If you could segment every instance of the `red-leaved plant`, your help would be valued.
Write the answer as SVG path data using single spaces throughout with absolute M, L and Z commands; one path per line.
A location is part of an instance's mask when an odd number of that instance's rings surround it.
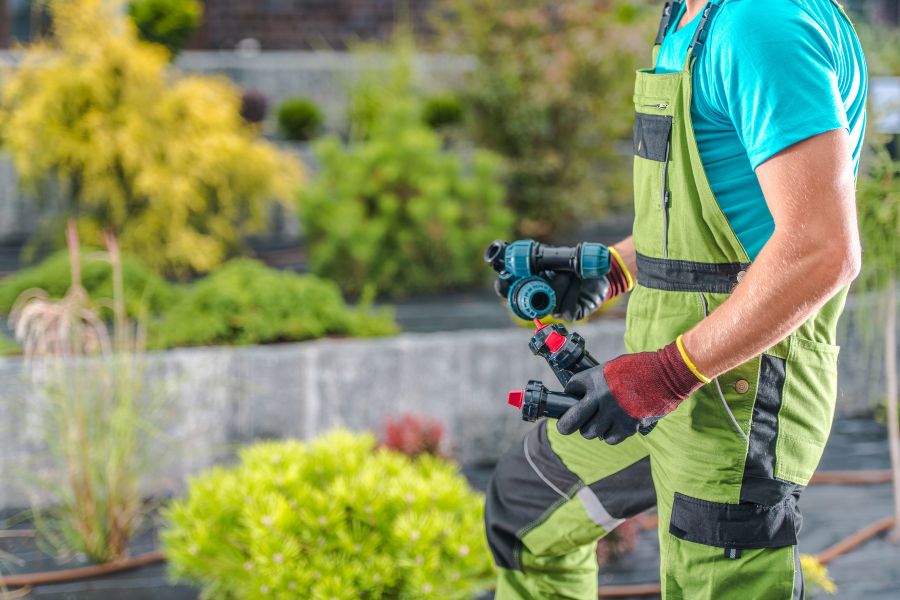
M 642 521 L 638 518 L 633 518 L 625 521 L 598 542 L 597 549 L 597 557 L 598 563 L 602 566 L 616 561 L 624 556 L 628 555 L 636 549 L 639 540 L 638 535 L 642 529 Z
M 384 428 L 385 432 L 384 447 L 412 456 L 417 456 L 421 454 L 429 454 L 437 456 L 445 456 L 441 450 L 441 444 L 445 429 L 442 423 L 436 420 L 408 413 L 386 419 Z

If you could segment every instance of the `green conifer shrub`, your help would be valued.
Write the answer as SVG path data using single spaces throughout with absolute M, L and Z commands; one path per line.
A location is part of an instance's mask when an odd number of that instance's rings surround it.
M 136 257 L 125 255 L 123 259 L 123 280 L 125 294 L 126 312 L 131 318 L 159 314 L 174 304 L 179 295 L 179 289 L 164 280 Z M 51 299 L 60 299 L 65 295 L 71 284 L 71 270 L 67 251 L 60 251 L 34 266 L 22 270 L 0 281 L 0 314 L 8 314 L 16 300 L 24 291 L 34 288 L 45 290 Z M 112 265 L 98 252 L 85 249 L 81 251 L 82 285 L 90 298 L 96 300 L 113 298 Z
M 173 56 L 178 54 L 190 37 L 200 25 L 203 14 L 203 4 L 198 0 L 131 0 L 128 4 L 128 12 L 139 32 L 141 38 L 146 41 L 162 45 L 167 48 Z
M 430 98 L 426 100 L 423 106 L 423 119 L 426 124 L 433 129 L 439 129 L 452 126 L 460 125 L 464 119 L 464 112 L 462 104 L 457 96 L 449 95 L 443 95 Z
M 272 269 L 257 261 L 249 259 L 235 259 L 189 287 L 181 301 L 164 314 L 160 323 L 151 328 L 151 344 L 157 347 L 204 345 L 243 345 L 298 341 L 329 336 L 365 337 L 397 333 L 397 327 L 390 312 L 373 312 L 365 306 L 355 309 L 347 306 L 337 285 L 330 281 L 313 276 Z
M 294 98 L 285 101 L 278 108 L 277 118 L 280 130 L 286 139 L 297 141 L 307 141 L 315 137 L 321 130 L 324 120 L 321 110 L 315 103 L 305 98 Z

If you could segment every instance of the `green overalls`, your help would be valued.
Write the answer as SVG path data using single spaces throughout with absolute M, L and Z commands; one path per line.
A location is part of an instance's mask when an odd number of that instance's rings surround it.
M 496 598 L 597 598 L 596 541 L 626 519 L 656 505 L 658 509 L 662 591 L 664 599 L 785 600 L 804 596 L 796 541 L 801 519 L 796 502 L 817 466 L 830 431 L 836 396 L 836 324 L 847 294 L 844 289 L 788 338 L 759 356 L 711 381 L 660 422 L 648 436 L 635 435 L 619 445 L 558 434 L 554 421 L 544 422 L 526 434 L 522 444 L 501 459 L 486 495 L 487 536 L 500 571 Z M 652 69 L 638 71 L 635 85 L 634 164 L 635 223 L 633 232 L 638 258 L 637 284 L 628 303 L 626 341 L 629 352 L 655 351 L 685 332 L 724 302 L 750 266 L 749 258 L 719 207 L 704 172 L 691 123 L 692 73 L 720 3 L 716 0 L 707 4 L 682 73 L 655 74 Z M 667 2 L 654 51 L 654 61 L 678 8 Z

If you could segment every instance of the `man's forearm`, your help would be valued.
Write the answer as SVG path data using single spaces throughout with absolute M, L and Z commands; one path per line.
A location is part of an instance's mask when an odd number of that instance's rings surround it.
M 815 250 L 798 253 L 797 241 L 788 234 L 775 233 L 730 298 L 705 319 L 686 333 L 683 338 L 684 347 L 699 371 L 709 377 L 714 377 L 741 364 L 778 343 L 792 333 L 855 275 L 852 269 L 835 269 L 834 253 L 824 246 L 815 246 Z
M 612 246 L 619 254 L 626 266 L 632 278 L 636 279 L 637 275 L 636 253 L 633 241 L 633 237 L 630 236 Z
M 775 231 L 729 299 L 682 337 L 685 350 L 702 375 L 714 377 L 750 359 L 786 338 L 840 289 L 851 282 L 859 271 L 861 259 L 855 209 L 855 184 L 846 130 L 834 130 L 798 143 L 759 166 L 757 174 L 775 223 Z

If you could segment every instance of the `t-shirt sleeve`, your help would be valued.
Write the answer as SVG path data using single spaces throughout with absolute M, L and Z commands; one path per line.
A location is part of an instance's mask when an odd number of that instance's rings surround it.
M 848 127 L 830 42 L 826 34 L 811 17 L 793 2 L 753 2 L 745 0 L 724 5 L 716 19 L 708 48 L 716 90 L 714 97 L 717 111 L 732 122 L 754 169 L 773 155 L 798 142 L 827 131 Z

